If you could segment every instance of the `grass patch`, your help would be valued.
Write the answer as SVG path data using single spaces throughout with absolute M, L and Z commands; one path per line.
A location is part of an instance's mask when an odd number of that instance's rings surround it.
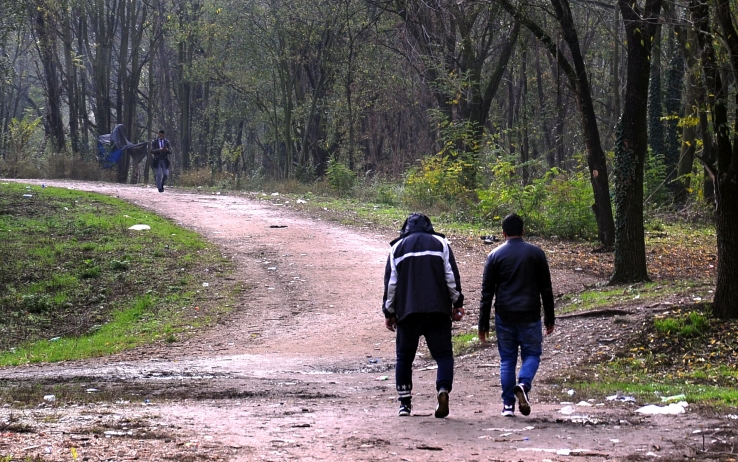
M 625 286 L 610 287 L 612 286 L 593 287 L 577 293 L 565 294 L 557 303 L 557 314 L 563 314 L 576 311 L 583 311 L 631 305 L 645 305 L 669 297 L 687 297 L 696 302 L 700 302 L 711 297 L 714 283 L 706 280 L 661 280 L 661 281 Z
M 661 404 L 675 400 L 688 402 L 688 403 L 714 406 L 720 408 L 738 405 L 738 391 L 734 388 L 705 384 L 665 383 L 656 383 L 645 381 L 641 378 L 630 381 L 607 380 L 607 376 L 602 380 L 591 382 L 569 382 L 566 387 L 575 390 L 575 395 L 583 399 L 594 399 L 604 400 L 608 397 L 618 393 L 635 398 L 638 404 Z M 674 397 L 681 395 L 685 396 L 667 400 L 666 398 Z M 561 399 L 566 399 L 562 394 Z
M 704 404 L 717 407 L 734 407 L 738 405 L 738 340 L 736 336 L 738 321 L 732 320 L 727 321 L 711 318 L 709 305 L 697 304 L 671 310 L 660 314 L 644 325 L 642 330 L 625 347 L 609 360 L 599 361 L 594 357 L 590 363 L 579 366 L 567 379 L 567 386 L 579 390 L 588 397 L 603 397 L 619 391 L 633 396 L 640 402 L 658 402 L 657 397 L 681 394 L 686 395 L 686 401 L 692 404 Z
M 14 183 L 0 185 L 0 300 L 0 366 L 43 361 L 57 361 L 110 354 L 156 340 L 176 341 L 179 336 L 205 325 L 209 325 L 233 306 L 231 299 L 243 289 L 225 279 L 233 270 L 233 264 L 214 247 L 195 233 L 177 226 L 168 220 L 115 198 L 65 189 L 32 187 Z M 145 231 L 128 230 L 133 224 L 148 224 L 152 229 Z
M 477 332 L 467 332 L 463 333 L 457 334 L 452 337 L 452 343 L 454 356 L 457 356 L 465 354 L 478 348 L 480 345 Z

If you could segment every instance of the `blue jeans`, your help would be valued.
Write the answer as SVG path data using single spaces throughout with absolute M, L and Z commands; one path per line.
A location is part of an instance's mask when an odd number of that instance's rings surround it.
M 417 351 L 420 335 L 424 336 L 431 355 L 438 365 L 436 381 L 436 390 L 443 388 L 450 392 L 452 388 L 454 368 L 451 321 L 449 315 L 438 313 L 430 314 L 410 314 L 397 325 L 396 352 L 396 387 L 401 401 L 411 397 L 412 385 L 412 365 Z
M 540 363 L 540 357 L 542 353 L 542 345 L 543 337 L 541 320 L 531 323 L 517 323 L 505 322 L 495 315 L 495 328 L 500 359 L 500 377 L 502 389 L 502 400 L 504 404 L 515 404 L 514 386 L 519 383 L 525 386 L 526 391 L 530 390 L 536 373 Z M 520 352 L 522 364 L 516 381 L 516 371 L 518 352 Z

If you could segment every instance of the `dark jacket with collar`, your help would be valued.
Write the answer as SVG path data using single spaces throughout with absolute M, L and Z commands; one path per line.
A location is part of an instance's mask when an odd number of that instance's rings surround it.
M 158 137 L 151 142 L 151 152 L 154 154 L 168 154 L 171 150 L 171 146 L 169 140 L 165 138 L 159 139 Z M 160 147 L 160 141 L 164 142 L 163 143 L 163 148 Z
M 509 322 L 535 322 L 541 319 L 541 302 L 544 309 L 544 325 L 553 326 L 555 322 L 553 293 L 550 272 L 546 256 L 542 249 L 525 241 L 522 237 L 510 238 L 491 252 L 487 259 L 484 270 L 480 308 L 479 330 L 489 332 L 491 305 L 494 297 L 495 313 L 503 320 Z
M 151 150 L 153 157 L 151 167 L 155 170 L 158 166 L 159 161 L 163 161 L 164 168 L 170 168 L 170 161 L 168 156 L 171 151 L 171 148 L 169 140 L 165 138 L 159 139 L 158 137 L 151 142 Z M 160 144 L 163 144 L 163 147 L 160 147 Z
M 464 298 L 461 289 L 459 273 L 452 250 L 443 235 L 434 232 L 429 219 L 421 214 L 413 214 L 406 220 L 399 238 L 391 242 L 392 247 L 387 261 L 384 280 L 384 295 L 382 309 L 386 318 L 396 316 L 399 323 L 409 314 L 422 313 L 442 313 L 451 316 L 451 307 L 462 307 Z

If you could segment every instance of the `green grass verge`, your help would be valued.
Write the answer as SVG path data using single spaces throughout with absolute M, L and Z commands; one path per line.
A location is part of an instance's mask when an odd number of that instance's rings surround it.
M 57 361 L 105 355 L 154 341 L 174 341 L 192 330 L 211 324 L 233 306 L 232 298 L 244 288 L 224 278 L 233 271 L 233 263 L 222 256 L 218 249 L 193 232 L 177 226 L 168 220 L 112 197 L 63 189 L 0 183 L 0 306 L 0 365 L 13 365 L 44 361 Z M 149 224 L 150 230 L 136 231 L 128 229 L 135 224 Z
M 679 383 L 678 382 L 664 383 L 653 382 L 645 377 L 635 377 L 629 381 L 619 381 L 612 377 L 601 377 L 599 381 L 587 382 L 571 382 L 567 384 L 567 389 L 575 389 L 575 396 L 584 399 L 594 398 L 603 400 L 607 397 L 620 393 L 625 396 L 631 396 L 640 404 L 662 404 L 670 400 L 663 399 L 684 394 L 683 398 L 674 398 L 674 400 L 685 401 L 691 404 L 707 405 L 719 408 L 735 407 L 738 403 L 738 389 L 716 385 Z
M 719 408 L 732 408 L 734 412 L 738 402 L 738 342 L 735 333 L 738 329 L 738 321 L 711 318 L 709 304 L 695 304 L 690 307 L 678 308 L 659 314 L 648 321 L 622 349 L 608 359 L 600 354 L 601 362 L 592 358 L 590 362 L 568 371 L 567 386 L 581 392 L 576 396 L 601 397 L 619 392 L 633 396 L 640 402 L 658 402 L 658 397 L 682 394 L 686 396 L 686 401 L 693 404 L 703 404 Z
M 711 298 L 715 282 L 706 280 L 661 280 L 655 282 L 613 287 L 609 286 L 593 287 L 576 293 L 566 294 L 557 301 L 557 314 L 563 314 L 578 311 L 586 311 L 628 305 L 646 305 L 673 296 L 687 297 L 696 303 Z

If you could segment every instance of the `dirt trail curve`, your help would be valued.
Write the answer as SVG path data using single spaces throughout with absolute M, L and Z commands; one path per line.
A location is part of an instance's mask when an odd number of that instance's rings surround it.
M 46 184 L 114 195 L 168 217 L 219 245 L 237 264 L 239 278 L 252 287 L 226 322 L 185 342 L 154 348 L 143 348 L 121 356 L 94 361 L 0 369 L 0 378 L 25 382 L 70 383 L 99 390 L 124 389 L 141 397 L 138 401 L 68 406 L 41 404 L 37 409 L 19 410 L 7 404 L 0 408 L 0 455 L 36 456 L 47 460 L 109 460 L 469 460 L 573 460 L 666 459 L 692 455 L 702 444 L 702 432 L 714 435 L 726 419 L 705 419 L 691 412 L 683 415 L 645 417 L 634 413 L 634 404 L 593 401 L 584 406 L 587 397 L 572 397 L 573 414 L 561 414 L 561 402 L 540 402 L 540 394 L 532 393 L 533 411 L 531 417 L 502 418 L 499 413 L 498 357 L 493 347 L 458 358 L 449 419 L 433 419 L 435 373 L 427 354 L 416 361 L 414 417 L 398 418 L 393 379 L 394 335 L 384 329 L 379 309 L 388 236 L 303 217 L 279 206 L 251 201 L 240 196 L 185 193 L 169 187 L 163 195 L 149 187 L 47 180 Z M 547 340 L 538 388 L 559 389 L 566 384 L 545 383 L 556 369 L 588 353 L 603 351 L 599 337 L 613 335 L 613 324 L 585 319 L 562 319 L 552 340 Z M 473 313 L 459 328 L 473 326 L 484 253 L 457 253 L 464 287 Z M 562 285 L 586 282 L 557 272 L 554 276 Z M 29 425 L 30 432 L 1 431 L 13 423 Z

